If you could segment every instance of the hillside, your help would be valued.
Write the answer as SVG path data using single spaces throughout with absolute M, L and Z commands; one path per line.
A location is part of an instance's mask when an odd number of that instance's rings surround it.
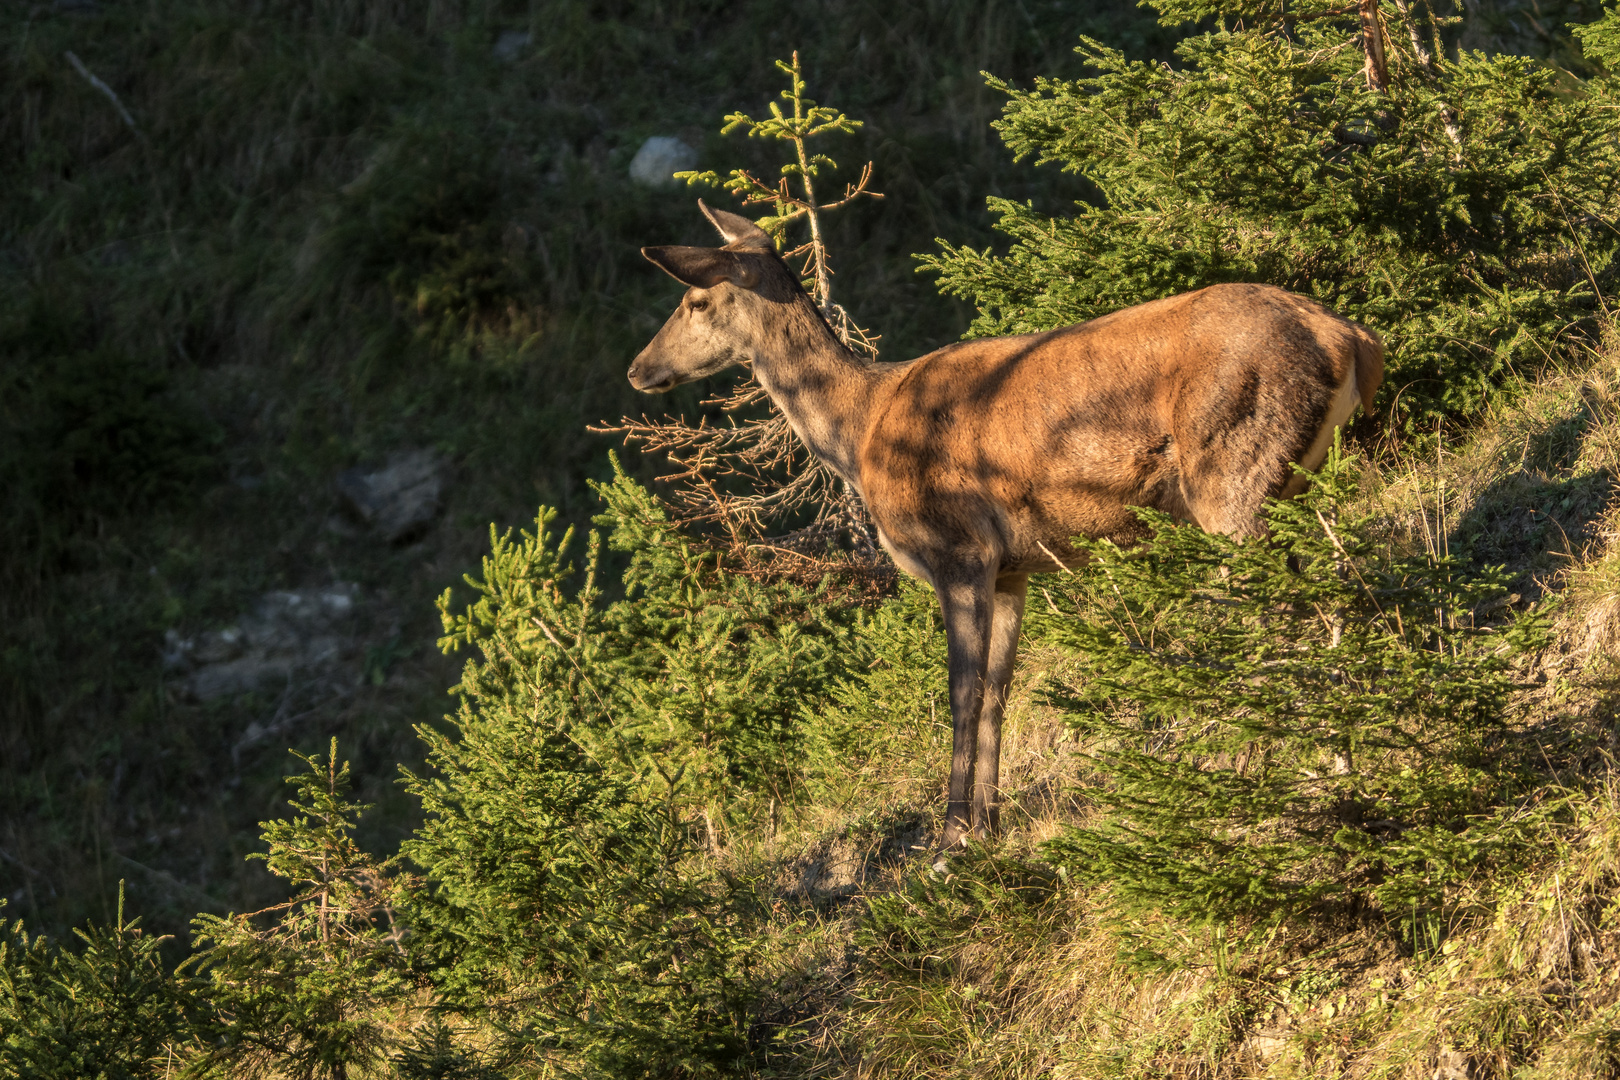
M 1344 12 L 1167 0 L 1152 11 L 1075 6 L 587 4 L 338 3 L 15 6 L 0 120 L 1 272 L 0 565 L 0 1076 L 1195 1076 L 1610 1077 L 1620 1071 L 1620 814 L 1613 763 L 1620 628 L 1620 346 L 1615 336 L 1619 17 L 1570 6 L 1389 7 L 1391 85 L 1371 93 Z M 775 170 L 773 147 L 716 131 L 727 112 L 762 113 L 797 48 L 813 95 L 865 123 L 824 148 L 848 168 L 870 159 L 882 195 L 829 217 L 836 295 L 893 360 L 969 335 L 1037 330 L 1219 280 L 1265 280 L 1310 293 L 1378 329 L 1391 349 L 1386 391 L 1302 501 L 1272 509 L 1272 542 L 1239 546 L 1184 528 L 1034 583 L 1004 744 L 1005 836 L 944 858 L 937 850 L 949 740 L 942 632 L 931 592 L 901 579 L 786 573 L 732 536 L 672 521 L 661 465 L 584 428 L 649 407 L 622 376 L 680 292 L 636 253 L 643 243 L 710 243 L 690 190 L 635 183 L 629 165 L 649 135 L 679 136 L 704 168 Z M 729 375 L 655 403 L 711 420 Z
M 986 193 L 1064 203 L 1084 186 L 1013 163 L 987 127 L 1000 104 L 977 72 L 1064 71 L 1080 30 L 1162 50 L 1166 35 L 1127 7 L 1082 17 L 1050 5 L 1014 21 L 956 4 L 729 12 L 704 4 L 396 5 L 392 3 L 235 5 L 18 4 L 8 7 L 0 199 L 3 506 L 0 674 L 0 895 L 44 929 L 110 916 L 119 879 L 150 923 L 178 933 L 194 911 L 259 906 L 275 887 L 243 861 L 262 819 L 277 812 L 288 744 L 311 752 L 340 734 L 369 801 L 368 841 L 391 849 L 417 818 L 396 783 L 396 763 L 420 757 L 411 725 L 439 717 L 457 665 L 438 656 L 432 599 L 476 566 L 487 524 L 520 525 L 544 502 L 580 524 L 599 508 L 584 481 L 605 476 L 613 439 L 583 429 L 650 406 L 626 386 L 623 372 L 679 293 L 636 253 L 642 244 L 704 240 L 693 192 L 634 184 L 627 167 L 648 135 L 676 135 L 700 150 L 701 166 L 759 165 L 759 147 L 716 134 L 727 111 L 760 111 L 779 87 L 772 60 L 803 49 L 815 92 L 867 121 L 836 153 L 852 166 L 872 158 L 885 200 L 830 221 L 844 302 L 900 356 L 959 337 L 969 314 L 916 275 L 911 255 L 937 235 L 987 242 Z M 349 469 L 364 477 L 405 461 L 439 489 L 440 512 L 396 538 L 359 518 L 337 482 Z M 695 388 L 657 404 L 695 416 L 702 394 Z

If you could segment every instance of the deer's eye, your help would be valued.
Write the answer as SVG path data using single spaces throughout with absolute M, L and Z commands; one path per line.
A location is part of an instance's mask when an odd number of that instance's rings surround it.
M 705 299 L 694 299 L 688 303 L 689 310 L 693 312 L 700 312 L 706 310 L 709 306 L 709 301 Z

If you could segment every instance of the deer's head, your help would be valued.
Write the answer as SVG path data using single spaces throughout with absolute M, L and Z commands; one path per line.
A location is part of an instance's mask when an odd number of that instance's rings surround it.
M 722 248 L 674 246 L 644 247 L 643 256 L 689 287 L 679 307 L 632 364 L 627 375 L 633 388 L 655 394 L 718 372 L 734 364 L 750 362 L 770 323 L 772 306 L 804 295 L 795 278 L 779 259 L 769 236 L 751 221 L 739 215 L 710 208 L 699 199 L 699 206 L 726 243 Z

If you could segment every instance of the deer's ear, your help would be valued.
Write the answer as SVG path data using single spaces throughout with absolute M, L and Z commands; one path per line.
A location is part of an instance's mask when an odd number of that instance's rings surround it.
M 774 252 L 774 244 L 770 237 L 752 221 L 738 214 L 710 207 L 700 198 L 697 204 L 728 246 L 753 247 Z
M 752 288 L 759 280 L 758 268 L 748 256 L 720 249 L 680 246 L 642 247 L 642 255 L 682 283 L 693 287 L 710 288 L 727 281 L 744 288 Z

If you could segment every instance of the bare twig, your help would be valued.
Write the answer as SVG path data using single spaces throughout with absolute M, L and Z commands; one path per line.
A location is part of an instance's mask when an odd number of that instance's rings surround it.
M 139 138 L 145 139 L 130 113 L 113 90 L 102 80 L 89 70 L 85 64 L 71 50 L 63 54 L 77 72 L 82 77 L 94 88 L 103 94 L 112 104 L 128 128 Z
M 150 173 L 155 200 L 164 218 L 167 238 L 171 254 L 177 261 L 181 258 L 176 244 L 172 212 L 168 200 L 164 197 L 151 142 L 136 124 L 134 118 L 111 87 L 92 72 L 70 49 L 63 54 L 76 72 L 110 101 L 122 120 L 136 138 Z
M 1439 78 L 1433 54 L 1423 40 L 1418 24 L 1410 9 L 1409 0 L 1393 0 L 1402 23 L 1406 30 L 1417 67 L 1431 80 Z M 1454 145 L 1454 159 L 1461 161 L 1462 135 L 1456 110 L 1442 101 L 1438 113 L 1447 136 Z
M 1432 55 L 1422 40 L 1418 26 L 1410 11 L 1407 0 L 1394 0 L 1395 6 L 1407 31 L 1408 37 L 1418 66 L 1428 75 L 1433 76 L 1435 72 Z

